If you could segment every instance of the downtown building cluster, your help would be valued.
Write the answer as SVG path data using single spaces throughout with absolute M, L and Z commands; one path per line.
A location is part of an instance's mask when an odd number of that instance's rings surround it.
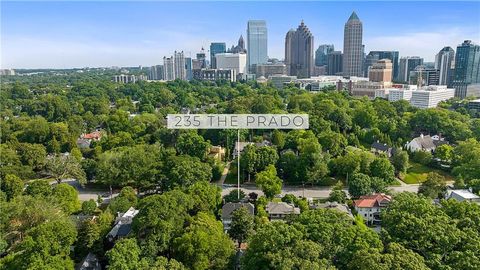
M 363 23 L 354 11 L 344 25 L 343 51 L 335 50 L 334 44 L 320 44 L 315 51 L 314 36 L 303 20 L 296 29 L 288 30 L 285 36 L 285 54 L 283 60 L 268 58 L 268 36 L 267 25 L 264 20 L 251 20 L 247 22 L 246 41 L 240 36 L 237 45 L 227 49 L 226 42 L 212 42 L 208 50 L 209 58 L 206 51 L 202 48 L 195 58 L 185 56 L 184 51 L 175 51 L 173 56 L 163 58 L 163 64 L 151 67 L 148 78 L 152 80 L 226 80 L 233 81 L 244 80 L 271 81 L 277 88 L 291 82 L 311 90 L 318 90 L 327 85 L 335 85 L 339 88 L 348 90 L 355 96 L 381 97 L 388 98 L 389 93 L 402 90 L 410 91 L 424 91 L 435 92 L 437 96 L 444 90 L 450 93 L 446 97 L 453 91 L 455 97 L 464 98 L 470 96 L 480 96 L 480 46 L 466 40 L 454 49 L 450 47 L 445 47 L 439 50 L 434 63 L 428 63 L 418 56 L 400 56 L 399 51 L 370 51 L 367 55 L 363 41 Z M 411 96 L 407 93 L 401 96 Z

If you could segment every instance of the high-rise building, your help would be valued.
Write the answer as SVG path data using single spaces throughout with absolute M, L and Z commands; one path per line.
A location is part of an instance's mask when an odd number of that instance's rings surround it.
M 370 51 L 368 55 L 366 55 L 364 65 L 364 70 L 365 76 L 368 76 L 368 72 L 370 67 L 379 60 L 384 59 L 390 59 L 392 63 L 392 79 L 396 79 L 398 75 L 399 63 L 399 52 L 397 51 Z
M 410 71 L 409 76 L 409 84 L 413 85 L 417 85 L 420 87 L 422 86 L 439 85 L 439 70 L 436 69 L 431 67 L 428 67 L 424 65 L 421 65 L 416 67 L 413 71 Z M 419 82 L 419 78 L 421 78 L 420 80 Z
M 257 78 L 257 79 L 263 76 L 264 77 L 268 79 L 270 77 L 268 76 L 277 75 L 286 75 L 286 65 L 283 63 L 279 62 L 279 63 L 256 64 L 255 67 L 256 67 L 255 74 Z
M 216 63 L 215 54 L 220 53 L 225 53 L 226 51 L 226 43 L 222 42 L 212 42 L 210 46 L 210 65 L 212 69 L 215 69 L 216 67 Z
M 327 64 L 327 56 L 329 53 L 334 51 L 334 45 L 332 44 L 330 45 L 326 44 L 322 44 L 324 45 L 320 45 L 315 52 L 315 66 L 326 66 Z
M 185 64 L 186 76 L 186 80 L 192 80 L 193 78 L 193 61 L 191 57 L 185 57 Z
M 183 51 L 179 52 L 175 51 L 174 54 L 174 61 L 175 75 L 175 79 L 186 80 L 186 72 L 185 59 Z
M 343 60 L 343 56 L 342 52 L 338 51 L 333 51 L 327 54 L 327 75 L 336 75 L 341 73 L 342 71 Z
M 344 39 L 343 62 L 343 75 L 348 76 L 355 76 L 360 77 L 363 75 L 362 70 L 363 66 L 364 50 L 362 43 L 363 28 L 362 23 L 355 12 L 353 12 L 346 23 L 344 29 Z
M 376 62 L 378 63 L 373 64 L 369 70 L 368 77 L 369 77 L 369 81 L 374 82 L 391 82 L 392 78 L 392 63 L 390 59 L 382 59 L 378 61 Z
M 171 81 L 171 80 L 175 80 L 175 75 L 174 58 L 172 57 L 168 57 L 170 58 L 165 57 L 163 58 L 164 66 L 164 80 Z
M 247 63 L 246 54 L 242 53 L 218 53 L 220 54 L 216 54 L 216 57 L 217 69 L 230 69 L 235 70 L 236 75 L 242 75 L 247 73 Z
M 444 47 L 444 48 L 440 50 L 435 59 L 435 67 L 439 72 L 439 85 L 445 85 L 450 86 L 453 78 L 453 73 L 455 54 L 454 50 L 450 47 Z
M 163 69 L 163 65 L 156 65 L 151 67 L 148 75 L 148 79 L 151 80 L 163 80 L 164 73 Z
M 247 24 L 247 49 L 248 55 L 247 64 L 250 72 L 255 72 L 255 65 L 259 64 L 263 64 L 267 63 L 268 59 L 268 54 L 267 41 L 268 39 L 266 23 L 264 20 L 249 20 Z
M 422 65 L 423 65 L 423 58 L 421 58 L 417 56 L 412 56 L 414 57 L 404 57 L 400 58 L 399 71 L 398 76 L 396 80 L 399 82 L 401 82 L 405 83 L 409 81 L 409 76 L 410 72 L 414 70 L 417 66 Z
M 193 61 L 193 69 L 198 69 L 205 68 L 207 67 L 206 58 L 206 54 L 204 49 L 202 46 L 200 53 L 199 51 L 196 55 L 196 61 Z
M 465 40 L 461 45 L 457 46 L 457 49 L 455 59 L 455 70 L 454 75 L 453 84 L 452 84 L 455 89 L 455 96 L 460 98 L 464 98 L 471 95 L 477 95 L 474 93 L 468 93 L 467 89 L 470 84 L 480 83 L 480 45 L 473 44 L 471 40 Z
M 303 21 L 301 23 L 296 30 L 291 30 L 287 33 L 285 41 L 285 63 L 287 66 L 288 74 L 292 76 L 296 76 L 299 78 L 307 78 L 311 76 L 313 72 L 314 60 L 313 53 L 314 55 L 314 38 L 312 34 L 308 28 Z

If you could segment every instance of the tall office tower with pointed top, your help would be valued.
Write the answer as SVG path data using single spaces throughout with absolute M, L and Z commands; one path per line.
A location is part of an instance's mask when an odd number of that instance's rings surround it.
M 254 73 L 257 64 L 264 64 L 268 62 L 267 37 L 267 28 L 265 20 L 249 20 L 247 24 L 247 64 L 250 72 Z
M 362 70 L 363 62 L 363 47 L 362 42 L 363 28 L 362 23 L 359 18 L 355 12 L 353 12 L 346 23 L 344 29 L 344 40 L 343 63 L 343 75 L 350 76 L 357 76 L 361 77 L 363 74 Z
M 296 30 L 291 30 L 287 33 L 285 41 L 285 62 L 289 75 L 293 76 L 297 76 L 299 78 L 307 78 L 313 75 L 314 61 L 314 39 L 313 35 L 305 24 L 304 24 L 303 19 L 301 23 Z
M 452 48 L 447 46 L 440 50 L 435 59 L 435 69 L 439 71 L 439 85 L 445 85 L 450 86 L 453 78 L 453 68 L 455 56 L 455 52 Z

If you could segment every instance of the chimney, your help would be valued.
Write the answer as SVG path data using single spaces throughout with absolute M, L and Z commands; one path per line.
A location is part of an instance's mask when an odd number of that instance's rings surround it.
M 420 135 L 420 139 L 421 137 L 423 140 L 424 136 L 422 132 Z

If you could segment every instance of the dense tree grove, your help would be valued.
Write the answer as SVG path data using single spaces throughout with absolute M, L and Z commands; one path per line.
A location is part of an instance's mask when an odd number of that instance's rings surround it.
M 381 99 L 352 98 L 347 92 L 326 89 L 315 94 L 290 85 L 278 90 L 271 85 L 254 82 L 188 82 L 182 81 L 117 84 L 110 82 L 111 71 L 92 70 L 83 72 L 56 70 L 57 76 L 48 72 L 29 76 L 11 76 L 2 82 L 0 118 L 0 269 L 71 269 L 91 252 L 109 269 L 232 269 L 236 264 L 248 269 L 480 269 L 480 208 L 477 204 L 442 199 L 446 189 L 446 181 L 442 175 L 432 172 L 421 186 L 419 194 L 399 193 L 382 214 L 382 231 L 378 233 L 365 226 L 363 220 L 331 209 L 310 210 L 306 199 L 287 194 L 280 200 L 299 207 L 302 213 L 283 222 L 269 222 L 264 208 L 269 201 L 278 201 L 283 185 L 336 185 L 328 198 L 331 202 L 351 203 L 351 199 L 377 192 L 387 192 L 387 187 L 404 178 L 411 164 L 431 168 L 454 177 L 457 186 L 480 193 L 480 123 L 477 112 L 471 112 L 449 101 L 436 108 L 420 110 L 403 101 L 391 102 Z M 210 183 L 219 179 L 226 162 L 237 163 L 232 158 L 237 132 L 233 130 L 172 130 L 166 128 L 166 114 L 188 110 L 197 113 L 307 113 L 310 120 L 310 130 L 240 130 L 241 140 L 253 143 L 245 147 L 239 160 L 242 179 L 258 186 L 266 196 L 241 193 L 241 200 L 248 200 L 255 205 L 255 217 L 244 208 L 233 211 L 230 232 L 225 232 L 220 220 L 222 203 L 239 201 L 236 190 L 222 198 L 220 188 Z M 402 151 L 407 142 L 421 134 L 442 134 L 448 142 L 434 153 Z M 127 211 L 131 206 L 139 211 L 132 224 L 132 233 L 107 245 L 105 240 L 118 214 Z M 79 186 L 115 191 L 115 197 L 103 196 L 81 203 L 74 179 Z M 395 149 L 391 154 L 371 152 L 371 144 L 378 141 Z M 224 160 L 214 157 L 209 150 L 216 144 L 226 148 Z M 240 261 L 235 249 L 247 246 Z M 143 71 L 132 69 L 134 75 Z

